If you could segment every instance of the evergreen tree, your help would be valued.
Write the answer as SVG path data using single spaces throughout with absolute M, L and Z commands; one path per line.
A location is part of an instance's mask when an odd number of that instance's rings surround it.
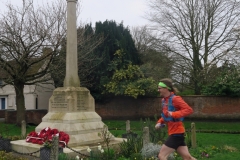
M 141 64 L 139 55 L 134 43 L 133 39 L 128 28 L 125 28 L 122 23 L 118 24 L 114 21 L 107 21 L 107 20 L 102 23 L 103 22 L 96 22 L 95 29 L 95 33 L 96 35 L 103 34 L 104 38 L 104 42 L 100 45 L 94 50 L 95 54 L 104 58 L 102 62 L 94 72 L 94 81 L 96 85 L 90 88 L 91 92 L 95 99 L 95 100 L 99 100 L 103 98 L 101 93 L 105 88 L 103 86 L 109 82 L 114 73 L 113 63 L 112 65 L 111 63 L 114 58 L 114 54 L 117 50 L 121 50 L 125 53 L 122 58 L 123 58 L 126 64 L 122 64 L 121 63 L 122 67 L 129 63 L 130 61 L 132 65 L 137 65 Z
M 157 93 L 156 86 L 156 82 L 152 77 L 146 78 L 143 73 L 139 66 L 140 65 L 134 65 L 133 66 L 131 62 L 123 62 L 125 61 L 122 57 L 126 54 L 120 50 L 117 50 L 115 54 L 113 55 L 115 56 L 113 60 L 110 65 L 113 69 L 114 73 L 109 82 L 110 83 L 104 84 L 105 90 L 103 90 L 103 93 L 110 93 L 114 95 L 118 95 L 129 96 L 136 98 L 140 96 L 156 96 L 158 92 Z

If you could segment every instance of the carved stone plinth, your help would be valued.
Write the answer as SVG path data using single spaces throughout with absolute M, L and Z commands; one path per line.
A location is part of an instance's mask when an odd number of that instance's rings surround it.
M 53 94 L 49 101 L 49 111 L 43 118 L 41 123 L 36 127 L 35 131 L 38 132 L 47 127 L 58 129 L 59 131 L 63 131 L 70 135 L 70 140 L 67 146 L 75 146 L 93 144 L 100 143 L 104 140 L 98 135 L 103 131 L 104 124 L 101 118 L 95 111 L 95 105 L 94 100 L 90 93 L 88 89 L 81 87 L 61 87 L 54 90 Z

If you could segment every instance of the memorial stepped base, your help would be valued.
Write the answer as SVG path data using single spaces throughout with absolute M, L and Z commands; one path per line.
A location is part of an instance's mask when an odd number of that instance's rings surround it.
M 25 154 L 25 155 L 29 153 L 33 153 L 32 156 L 40 157 L 40 152 L 36 152 L 39 151 L 41 147 L 44 147 L 41 145 L 30 143 L 28 143 L 24 140 L 18 140 L 16 141 L 11 141 L 11 147 L 13 151 L 17 151 L 17 152 Z M 89 154 L 87 151 L 88 147 L 89 148 L 93 150 L 96 150 L 99 145 L 103 146 L 104 148 L 104 144 L 95 143 L 94 145 L 94 143 L 90 145 L 83 145 L 72 147 L 67 148 L 63 148 L 63 153 L 64 153 L 71 157 L 75 157 L 78 155 L 79 157 L 79 153 L 86 155 L 90 155 Z M 109 145 L 111 149 L 112 148 L 114 148 L 116 150 L 120 149 L 119 148 L 119 144 L 123 142 L 124 139 L 122 138 L 114 138 L 114 140 L 111 140 Z M 19 156 L 21 155 L 20 153 Z M 35 152 L 37 153 L 34 153 Z
M 57 129 L 66 133 L 69 134 L 70 138 L 69 143 L 68 141 L 68 146 L 72 147 L 82 145 L 87 145 L 95 143 L 99 143 L 103 142 L 103 137 L 102 139 L 99 135 L 104 131 L 104 126 L 105 124 L 101 121 L 101 117 L 95 112 L 70 112 L 66 113 L 62 112 L 48 112 L 43 118 L 41 123 L 36 127 L 35 131 L 38 132 L 47 127 L 49 127 L 52 129 Z M 110 136 L 114 139 L 114 137 L 110 132 Z

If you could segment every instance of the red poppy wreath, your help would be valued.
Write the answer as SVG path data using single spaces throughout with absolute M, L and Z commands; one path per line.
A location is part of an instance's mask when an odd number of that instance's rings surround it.
M 37 144 L 39 144 L 41 145 L 45 143 L 46 142 L 50 142 L 51 144 L 53 136 L 58 136 L 59 138 L 59 145 L 62 147 L 66 147 L 67 143 L 68 145 L 69 139 L 69 135 L 62 131 L 58 131 L 57 129 L 52 129 L 49 127 L 47 127 L 43 129 L 39 132 L 37 132 L 33 131 L 28 134 L 26 138 L 26 142 Z

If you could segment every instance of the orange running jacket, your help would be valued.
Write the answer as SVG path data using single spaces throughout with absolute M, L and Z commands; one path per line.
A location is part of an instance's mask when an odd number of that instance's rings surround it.
M 175 119 L 182 118 L 180 117 L 185 117 L 193 113 L 193 109 L 179 96 L 174 96 L 172 99 L 172 104 L 175 108 L 176 111 L 172 112 L 172 117 Z M 174 122 L 175 121 L 167 121 L 166 123 L 162 117 L 156 122 L 158 123 L 165 124 L 163 123 L 167 124 L 168 130 L 168 135 L 177 134 L 185 133 L 185 129 L 182 121 L 178 121 Z M 168 108 L 168 101 L 170 97 L 173 93 L 170 93 L 172 94 L 168 97 L 166 97 L 164 98 L 165 102 L 165 107 L 163 105 L 162 107 L 163 109 L 162 111 L 165 116 L 168 117 Z M 162 104 L 162 101 L 161 102 Z

